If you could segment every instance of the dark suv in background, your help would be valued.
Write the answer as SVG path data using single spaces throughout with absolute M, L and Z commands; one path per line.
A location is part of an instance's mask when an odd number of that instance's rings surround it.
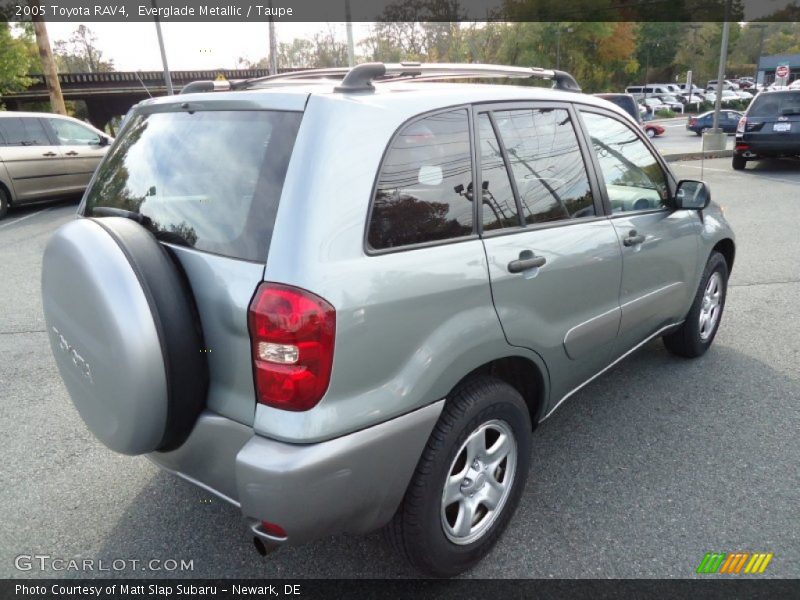
M 765 91 L 756 96 L 744 116 L 740 119 L 736 133 L 736 140 L 732 164 L 733 169 L 738 170 L 744 169 L 748 160 L 786 156 L 800 156 L 800 90 L 776 90 L 774 91 Z

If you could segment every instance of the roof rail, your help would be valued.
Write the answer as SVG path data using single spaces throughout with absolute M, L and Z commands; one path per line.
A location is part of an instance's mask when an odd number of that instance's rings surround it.
M 380 82 L 411 80 L 433 80 L 479 78 L 534 78 L 553 80 L 556 89 L 580 93 L 581 89 L 571 74 L 563 71 L 533 67 L 481 64 L 434 63 L 407 62 L 386 64 L 377 62 L 360 64 L 352 68 L 333 68 L 304 70 L 244 80 L 233 84 L 231 89 L 245 89 L 255 84 L 276 83 L 294 79 L 310 79 L 343 77 L 342 81 L 334 90 L 341 93 L 371 92 L 375 89 L 373 83 Z

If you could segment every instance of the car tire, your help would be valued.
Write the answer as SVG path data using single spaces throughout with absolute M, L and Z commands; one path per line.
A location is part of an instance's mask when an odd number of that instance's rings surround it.
M 744 170 L 748 160 L 743 157 L 735 154 L 732 158 L 732 168 L 735 170 Z
M 683 324 L 675 331 L 663 337 L 664 344 L 671 353 L 688 358 L 695 358 L 704 354 L 712 344 L 720 324 L 726 299 L 729 270 L 726 260 L 720 253 L 715 251 L 710 255 L 691 308 Z
M 513 515 L 525 486 L 529 464 L 532 428 L 528 408 L 518 391 L 500 379 L 484 376 L 467 381 L 449 398 L 424 450 L 401 504 L 385 532 L 391 544 L 419 571 L 435 577 L 450 577 L 466 571 L 480 561 L 496 543 Z M 448 481 L 452 482 L 448 499 L 445 495 Z M 482 502 L 491 498 L 494 508 Z
M 709 129 L 708 127 L 702 127 L 697 134 L 701 136 L 705 134 Z
M 652 139 L 652 138 L 656 137 L 656 133 L 654 129 L 652 128 L 647 128 L 646 130 L 646 134 L 648 138 Z
M 0 220 L 4 218 L 8 212 L 9 204 L 9 200 L 7 192 L 0 185 Z

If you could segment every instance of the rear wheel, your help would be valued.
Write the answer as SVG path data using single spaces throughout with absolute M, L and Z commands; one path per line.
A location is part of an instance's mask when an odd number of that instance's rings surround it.
M 747 161 L 744 157 L 735 154 L 732 158 L 732 168 L 735 170 L 741 170 L 745 169 Z
M 648 128 L 647 127 L 646 132 L 647 137 L 652 139 L 653 138 L 656 136 L 656 132 L 655 131 L 653 128 Z
M 9 206 L 9 200 L 7 192 L 0 185 L 0 219 L 2 219 L 6 216 Z
M 430 575 L 444 577 L 456 575 L 472 567 L 488 553 L 505 529 L 518 503 L 526 482 L 530 451 L 531 423 L 527 407 L 521 396 L 513 387 L 494 377 L 481 377 L 465 384 L 449 399 L 424 451 L 402 503 L 386 532 L 389 539 L 414 567 Z
M 720 323 L 726 299 L 727 285 L 729 270 L 724 257 L 719 252 L 713 252 L 708 261 L 692 306 L 684 322 L 679 329 L 672 333 L 663 337 L 664 343 L 667 349 L 674 354 L 689 358 L 698 357 L 705 353 L 712 344 Z

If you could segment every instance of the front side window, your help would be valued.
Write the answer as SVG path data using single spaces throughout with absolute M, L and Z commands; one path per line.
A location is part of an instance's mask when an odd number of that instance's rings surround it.
M 48 119 L 51 125 L 55 131 L 61 145 L 86 145 L 99 144 L 100 140 L 100 136 L 93 131 L 79 124 L 63 119 Z
M 493 113 L 498 129 L 507 153 L 526 224 L 535 224 L 595 215 L 594 202 L 587 173 L 574 128 L 567 109 L 547 109 L 502 110 Z
M 665 208 L 669 193 L 666 175 L 661 166 L 649 149 L 634 131 L 623 123 L 613 118 L 595 113 L 583 112 L 583 117 L 601 168 L 612 210 L 615 213 Z
M 22 117 L 13 117 L 0 119 L 0 127 L 3 131 L 3 136 L 6 145 L 13 146 L 47 146 L 51 144 L 43 126 L 38 118 Z
M 384 249 L 459 238 L 473 233 L 472 172 L 468 116 L 466 110 L 460 109 L 426 117 L 405 127 L 393 141 L 384 161 L 375 193 L 368 233 L 368 244 L 375 249 Z

